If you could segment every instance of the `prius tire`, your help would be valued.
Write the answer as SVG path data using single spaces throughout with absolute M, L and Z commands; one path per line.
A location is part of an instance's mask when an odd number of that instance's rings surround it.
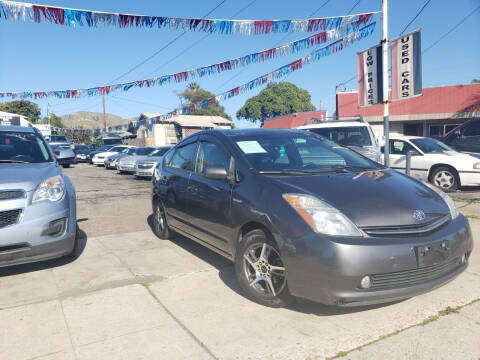
M 235 266 L 236 276 L 240 286 L 248 298 L 262 305 L 275 308 L 285 307 L 294 303 L 295 299 L 290 293 L 285 275 L 285 267 L 280 255 L 277 245 L 260 229 L 255 229 L 244 235 L 238 246 L 236 253 Z M 262 249 L 265 249 L 265 253 L 262 257 Z
M 161 239 L 166 240 L 172 239 L 173 235 L 172 231 L 169 227 L 166 218 L 165 211 L 163 205 L 160 201 L 156 201 L 153 208 L 153 228 L 155 235 Z

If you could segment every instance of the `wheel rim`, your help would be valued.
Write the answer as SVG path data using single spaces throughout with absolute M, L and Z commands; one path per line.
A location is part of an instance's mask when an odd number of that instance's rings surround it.
M 455 181 L 454 176 L 451 172 L 444 170 L 442 170 L 435 174 L 434 179 L 434 184 L 439 187 L 444 189 L 448 189 L 452 187 Z
M 286 284 L 285 269 L 279 253 L 271 246 L 265 243 L 253 244 L 246 249 L 243 255 L 243 267 L 245 275 L 249 285 L 258 293 L 264 296 L 276 296 L 282 292 Z
M 158 204 L 157 203 L 155 210 L 155 222 L 159 233 L 163 232 L 165 228 L 165 220 L 163 212 L 160 205 Z

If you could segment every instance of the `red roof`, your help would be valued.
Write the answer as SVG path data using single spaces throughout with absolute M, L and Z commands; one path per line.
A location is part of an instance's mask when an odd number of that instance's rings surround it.
M 450 113 L 480 111 L 480 84 L 463 85 L 423 88 L 423 95 L 405 100 L 391 102 L 389 106 L 389 111 L 390 115 L 433 114 L 438 113 Z M 361 116 L 383 116 L 383 104 L 364 107 L 358 107 L 358 96 L 357 92 L 337 93 L 337 109 L 339 117 Z
M 319 111 L 313 111 L 294 113 L 265 120 L 263 127 L 273 129 L 281 129 L 294 128 L 305 125 L 307 120 L 311 118 L 318 118 L 325 119 L 327 115 L 327 110 L 321 110 Z

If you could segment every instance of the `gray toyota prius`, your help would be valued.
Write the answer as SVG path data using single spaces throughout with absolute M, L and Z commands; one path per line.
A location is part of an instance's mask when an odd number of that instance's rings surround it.
M 187 138 L 169 151 L 155 170 L 153 181 L 153 196 L 154 230 L 160 238 L 166 239 L 176 232 L 194 240 L 233 261 L 239 284 L 249 298 L 267 306 L 278 307 L 291 304 L 296 297 L 339 306 L 353 306 L 395 301 L 423 293 L 446 283 L 466 269 L 473 245 L 471 230 L 467 219 L 459 213 L 451 199 L 442 191 L 372 161 L 353 151 L 315 134 L 296 130 L 255 130 L 219 130 L 199 132 Z
M 0 267 L 20 264 L 55 258 L 67 255 L 77 255 L 78 245 L 76 238 L 76 200 L 74 188 L 69 178 L 62 173 L 48 145 L 44 140 L 39 131 L 31 127 L 7 126 L 0 126 Z

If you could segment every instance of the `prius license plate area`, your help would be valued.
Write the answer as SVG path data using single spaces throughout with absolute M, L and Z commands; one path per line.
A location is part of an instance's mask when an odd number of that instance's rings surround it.
M 448 259 L 450 255 L 450 247 L 448 241 L 444 241 L 439 243 L 415 247 L 415 252 L 417 260 L 417 266 L 422 267 L 431 266 L 436 264 L 441 263 Z

